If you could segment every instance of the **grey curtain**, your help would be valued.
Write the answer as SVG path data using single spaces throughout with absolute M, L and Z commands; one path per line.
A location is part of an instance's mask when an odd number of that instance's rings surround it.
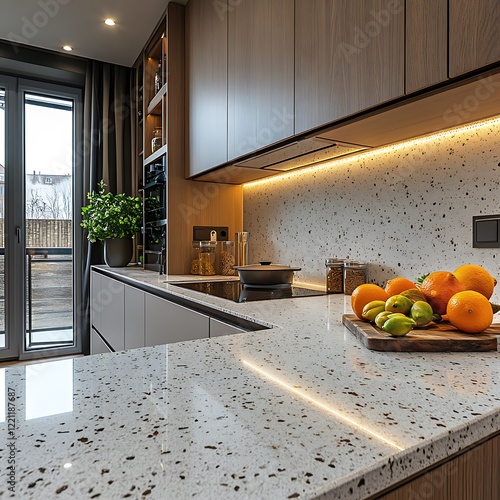
M 83 141 L 84 163 L 82 200 L 85 206 L 87 199 L 87 192 L 97 189 L 98 182 L 103 179 L 111 192 L 133 194 L 132 170 L 133 166 L 132 115 L 133 104 L 132 95 L 132 69 L 96 61 L 89 61 L 87 67 L 84 98 L 84 136 Z M 85 238 L 82 253 L 82 341 L 84 353 L 89 353 L 90 325 L 90 265 L 103 263 L 102 245 L 98 243 L 92 244 Z

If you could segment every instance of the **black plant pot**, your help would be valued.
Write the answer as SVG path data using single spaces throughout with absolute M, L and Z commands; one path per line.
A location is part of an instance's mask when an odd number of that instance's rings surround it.
M 122 238 L 106 239 L 104 242 L 104 259 L 106 264 L 110 267 L 126 267 L 130 262 L 133 255 L 133 239 L 129 237 L 127 238 Z

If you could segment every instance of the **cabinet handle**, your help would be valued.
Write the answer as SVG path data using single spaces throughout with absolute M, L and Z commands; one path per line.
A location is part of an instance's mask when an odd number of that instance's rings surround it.
M 21 241 L 21 229 L 18 225 L 15 229 L 17 240 L 17 241 L 20 245 Z

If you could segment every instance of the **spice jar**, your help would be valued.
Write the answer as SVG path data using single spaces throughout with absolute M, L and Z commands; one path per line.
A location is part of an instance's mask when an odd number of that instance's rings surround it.
M 207 276 L 216 274 L 215 269 L 215 260 L 216 242 L 208 241 L 193 241 L 193 257 L 191 265 L 191 274 Z
M 326 272 L 326 289 L 327 293 L 343 293 L 344 289 L 343 284 L 343 274 L 344 260 L 342 259 L 330 258 L 325 260 Z
M 344 294 L 351 295 L 355 288 L 360 285 L 366 283 L 367 279 L 367 264 L 363 262 L 359 261 L 344 261 Z
M 218 274 L 227 276 L 236 275 L 236 270 L 232 268 L 235 264 L 235 246 L 234 241 L 219 241 L 218 243 L 217 264 Z
M 152 153 L 156 152 L 158 150 L 162 147 L 162 128 L 160 127 L 156 127 L 153 132 L 153 137 L 151 143 L 151 147 Z

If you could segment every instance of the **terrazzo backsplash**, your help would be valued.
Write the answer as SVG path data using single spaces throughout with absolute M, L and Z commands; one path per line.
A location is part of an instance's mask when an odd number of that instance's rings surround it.
M 276 263 L 302 267 L 295 280 L 318 284 L 325 283 L 325 258 L 336 257 L 368 261 L 368 280 L 383 286 L 386 280 L 396 276 L 403 276 L 413 280 L 425 273 L 440 270 L 452 270 L 464 263 L 475 263 L 483 266 L 500 281 L 500 249 L 480 249 L 472 247 L 472 216 L 500 213 L 500 128 L 497 121 L 479 129 L 458 130 L 444 136 L 392 147 L 379 152 L 371 152 L 343 159 L 327 167 L 292 172 L 288 177 L 245 185 L 244 191 L 244 229 L 250 233 L 250 262 L 269 260 Z M 500 284 L 491 300 L 500 301 Z

